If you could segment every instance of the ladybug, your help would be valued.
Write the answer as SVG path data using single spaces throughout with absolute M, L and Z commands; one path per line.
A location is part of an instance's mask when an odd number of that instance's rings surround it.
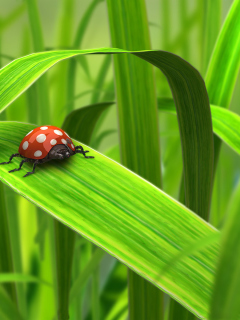
M 44 126 L 38 127 L 29 132 L 23 139 L 19 147 L 18 153 L 12 154 L 8 162 L 4 162 L 0 164 L 9 164 L 14 157 L 19 157 L 24 158 L 21 162 L 19 168 L 14 169 L 8 172 L 19 171 L 25 162 L 33 162 L 33 170 L 27 173 L 24 177 L 26 177 L 34 173 L 37 165 L 44 163 L 53 159 L 61 159 L 68 158 L 74 154 L 79 153 L 83 154 L 85 158 L 95 158 L 92 156 L 87 156 L 84 154 L 90 151 L 84 151 L 83 147 L 79 145 L 75 147 L 71 139 L 65 131 L 57 127 L 48 125 Z

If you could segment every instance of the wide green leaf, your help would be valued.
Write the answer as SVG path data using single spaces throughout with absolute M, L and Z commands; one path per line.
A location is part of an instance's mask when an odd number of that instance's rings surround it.
M 29 200 L 62 222 L 126 264 L 130 268 L 172 296 L 194 313 L 204 318 L 208 317 L 208 311 L 214 274 L 215 264 L 218 252 L 217 244 L 205 249 L 181 261 L 172 267 L 166 275 L 159 279 L 159 275 L 167 262 L 181 250 L 187 243 L 210 235 L 219 232 L 188 209 L 145 180 L 113 161 L 88 147 L 84 146 L 95 159 L 85 159 L 80 155 L 76 155 L 64 161 L 54 161 L 44 164 L 37 169 L 34 175 L 24 178 L 23 176 L 30 168 L 28 163 L 21 171 L 13 173 L 7 171 L 16 167 L 19 162 L 16 158 L 11 164 L 0 166 L 1 180 Z M 0 141 L 1 149 L 0 162 L 5 161 L 8 155 L 16 152 L 23 136 L 32 129 L 33 125 L 11 122 L 0 122 Z

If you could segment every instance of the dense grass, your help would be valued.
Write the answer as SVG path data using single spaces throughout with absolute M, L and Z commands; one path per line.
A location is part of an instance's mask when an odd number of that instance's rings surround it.
M 239 316 L 238 270 L 239 196 L 239 157 L 240 147 L 238 106 L 239 94 L 237 78 L 240 64 L 240 1 L 199 1 L 181 0 L 177 2 L 158 0 L 135 1 L 91 0 L 78 2 L 62 0 L 54 4 L 27 0 L 21 5 L 4 3 L 0 23 L 0 68 L 13 60 L 34 52 L 47 51 L 44 55 L 18 59 L 0 71 L 0 102 L 1 116 L 0 130 L 1 162 L 17 149 L 22 137 L 34 125 L 53 124 L 63 128 L 75 139 L 94 148 L 95 159 L 72 158 L 65 162 L 42 165 L 31 179 L 22 178 L 25 169 L 13 174 L 6 172 L 19 162 L 15 159 L 11 165 L 0 167 L 1 226 L 0 231 L 0 319 L 41 319 L 102 320 L 148 319 L 187 320 L 197 317 L 213 320 L 236 320 Z M 76 55 L 76 49 L 101 48 L 109 46 L 130 50 L 143 50 L 153 48 L 170 52 L 144 52 L 135 54 L 108 55 Z M 40 75 L 42 66 L 46 70 L 59 60 L 75 56 L 59 63 L 33 83 Z M 120 166 L 118 161 L 141 177 Z M 113 163 L 100 152 L 117 161 Z M 196 215 L 210 222 L 212 227 Z M 228 112 L 229 106 L 236 113 Z M 104 53 L 112 49 L 99 50 Z

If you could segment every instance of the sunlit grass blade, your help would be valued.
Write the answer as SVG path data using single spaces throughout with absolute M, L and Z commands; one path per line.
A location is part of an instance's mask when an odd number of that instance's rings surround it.
M 156 66 L 161 69 L 167 78 L 173 93 L 176 104 L 178 114 L 182 144 L 184 164 L 184 171 L 186 186 L 186 204 L 197 213 L 207 217 L 210 203 L 212 184 L 211 180 L 212 174 L 213 149 L 211 119 L 208 99 L 204 83 L 198 72 L 189 64 L 179 57 L 167 52 L 159 51 L 142 51 L 132 53 Z M 2 110 L 14 100 L 17 96 L 23 92 L 43 73 L 57 62 L 74 56 L 78 54 L 97 53 L 119 53 L 130 52 L 125 50 L 108 48 L 102 49 L 81 50 L 46 52 L 33 54 L 16 60 L 0 70 L 0 102 Z M 156 160 L 151 168 L 151 175 L 148 180 L 152 179 L 156 185 L 159 179 L 158 166 L 156 156 L 156 150 L 158 150 L 158 145 L 156 145 L 153 152 L 148 155 Z M 136 157 L 141 152 L 141 150 L 129 150 Z M 186 135 L 185 133 L 186 127 L 188 130 Z M 199 166 L 204 167 L 201 171 Z M 175 70 L 179 70 L 179 75 Z
M 220 0 L 211 0 L 213 1 L 204 0 L 204 6 L 203 27 L 204 27 L 203 34 L 203 73 L 205 74 L 215 43 L 221 26 L 222 1 Z
M 225 21 L 214 48 L 207 72 L 206 77 L 206 86 L 208 91 L 210 103 L 221 107 L 228 108 L 232 97 L 233 91 L 235 86 L 240 65 L 240 31 L 239 33 L 240 25 L 240 0 L 234 0 L 234 1 Z M 214 167 L 216 168 L 221 144 L 219 137 L 214 137 Z
M 156 98 L 155 81 L 152 66 L 141 60 L 131 55 L 116 55 L 113 57 L 114 67 L 114 79 L 117 102 L 117 112 L 119 131 L 119 140 L 121 159 L 121 163 L 126 167 L 160 188 L 162 187 L 162 177 L 160 161 L 160 139 L 158 133 L 159 128 L 156 113 L 157 109 Z M 125 0 L 119 1 L 107 0 L 109 27 L 112 46 L 129 50 L 142 50 L 151 48 L 147 14 L 145 0 Z M 128 270 L 128 289 L 129 305 L 128 316 L 129 320 L 157 319 L 162 320 L 164 311 L 164 296 L 162 292 L 130 269 Z
M 17 159 L 10 165 L 0 166 L 1 180 L 29 200 L 39 206 L 57 219 L 122 261 L 140 275 L 150 281 L 189 308 L 194 313 L 207 318 L 216 259 L 218 251 L 215 245 L 200 252 L 169 270 L 168 274 L 158 282 L 158 276 L 167 261 L 186 245 L 185 244 L 217 232 L 216 230 L 188 209 L 145 180 L 110 159 L 87 147 L 94 159 L 86 159 L 77 155 L 65 161 L 47 163 L 38 168 L 32 177 L 22 178 L 29 169 L 28 165 L 18 172 L 11 174 L 7 172 L 16 166 Z M 1 162 L 6 160 L 6 155 L 16 152 L 22 137 L 34 127 L 33 125 L 5 121 L 0 123 Z M 56 181 L 58 181 L 58 192 L 56 192 Z M 9 136 L 4 139 L 6 130 Z M 181 290 L 184 285 L 185 291 Z
M 230 203 L 230 207 L 228 208 L 227 219 L 226 223 L 223 229 L 221 240 L 220 255 L 216 272 L 215 282 L 212 296 L 212 300 L 209 320 L 230 319 L 239 319 L 240 311 L 240 293 L 239 289 L 240 283 L 240 240 L 239 236 L 240 224 L 239 210 L 240 202 L 240 183 L 238 185 Z
M 208 91 L 210 102 L 212 104 L 227 108 L 229 107 L 230 102 L 240 66 L 240 35 L 239 31 L 240 25 L 240 0 L 234 0 L 231 8 L 227 16 L 214 48 L 207 72 L 206 77 L 206 84 Z
M 126 310 L 128 306 L 128 293 L 127 280 L 128 268 L 123 264 L 118 261 L 116 261 L 112 269 L 109 273 L 100 296 L 101 309 L 102 319 L 103 319 L 107 318 L 109 314 L 110 314 L 112 309 L 115 309 L 115 306 L 119 304 L 120 300 L 122 300 L 123 296 L 123 292 L 125 292 L 126 296 Z
M 105 319 L 106 320 L 111 320 L 120 319 L 121 315 L 123 315 L 126 317 L 125 313 L 127 312 L 128 314 L 128 288 L 126 288 L 122 293 L 122 294 L 118 299 L 116 303 L 107 315 Z

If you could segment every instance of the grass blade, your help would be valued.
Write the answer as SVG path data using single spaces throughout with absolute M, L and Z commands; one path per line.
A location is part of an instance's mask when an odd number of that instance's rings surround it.
M 30 24 L 33 42 L 35 52 L 43 51 L 44 49 L 44 44 L 39 14 L 37 5 L 36 0 L 27 0 L 26 3 L 27 3 L 28 13 Z M 50 108 L 49 104 L 48 91 L 47 77 L 45 74 L 38 82 L 37 84 L 39 92 L 38 93 L 38 102 L 40 107 L 39 111 L 40 117 L 40 123 L 44 124 L 44 122 L 49 124 L 50 120 Z M 38 110 L 35 109 L 35 113 L 38 113 Z M 34 108 L 35 105 L 31 107 Z
M 149 62 L 162 70 L 169 82 L 176 104 L 178 115 L 182 143 L 184 166 L 186 205 L 199 214 L 206 218 L 208 215 L 210 203 L 212 184 L 211 180 L 212 174 L 213 148 L 211 118 L 209 104 L 207 94 L 204 83 L 198 72 L 190 65 L 179 57 L 167 52 L 161 51 L 141 51 L 132 53 Z M 0 104 L 3 111 L 17 96 L 23 92 L 43 73 L 56 63 L 64 59 L 72 57 L 78 54 L 97 53 L 119 53 L 130 52 L 126 50 L 105 48 L 101 49 L 46 52 L 34 54 L 15 60 L 5 67 L 0 70 Z M 151 153 L 148 154 L 156 160 L 151 168 L 151 174 L 148 180 L 153 180 L 156 185 L 160 178 L 155 150 L 159 150 L 157 144 Z M 136 156 L 141 153 L 141 149 L 134 152 L 130 150 Z M 188 128 L 188 133 L 186 134 L 186 127 Z M 124 148 L 128 149 L 128 144 Z M 200 170 L 203 165 L 204 169 Z M 140 173 L 144 176 L 144 172 Z
M 56 219 L 54 223 L 55 231 L 56 255 L 57 262 L 58 292 L 58 313 L 59 319 L 64 319 L 68 318 L 69 291 L 70 287 L 71 276 L 75 239 L 75 233 L 58 221 Z M 63 124 L 62 128 L 69 133 L 71 137 L 82 141 L 85 143 L 89 142 L 96 123 L 101 113 L 113 103 L 102 103 L 93 105 L 72 111 L 66 118 Z M 94 296 L 96 301 L 96 297 Z
M 0 285 L 0 302 L 1 300 L 0 309 L 0 318 L 3 320 L 7 320 L 11 319 L 18 320 L 23 320 L 22 316 L 21 316 L 16 308 L 16 307 L 10 299 L 9 297 L 3 288 Z
M 240 309 L 239 305 L 240 303 L 240 294 L 239 290 L 240 282 L 240 241 L 239 237 L 240 223 L 239 215 L 240 197 L 240 183 L 237 188 L 232 199 L 228 212 L 227 222 L 223 229 L 221 241 L 220 256 L 218 264 L 213 292 L 210 315 L 209 320 L 229 319 L 239 319 Z
M 117 258 L 143 277 L 147 279 L 179 301 L 194 313 L 203 317 L 207 317 L 215 266 L 218 250 L 216 246 L 212 246 L 200 252 L 169 270 L 168 274 L 159 281 L 156 279 L 167 261 L 183 248 L 187 243 L 218 232 L 199 217 L 182 205 L 151 184 L 115 162 L 88 148 L 95 159 L 86 159 L 76 156 L 69 159 L 69 161 L 47 163 L 38 169 L 35 175 L 23 179 L 24 172 L 29 171 L 28 166 L 13 174 L 7 172 L 17 164 L 0 166 L 0 174 L 2 182 L 6 183 L 17 192 L 47 212 L 109 253 Z M 0 162 L 5 161 L 5 154 L 11 154 L 15 152 L 26 133 L 33 129 L 33 125 L 5 121 L 0 123 L 0 142 L 2 153 L 0 157 Z M 56 194 L 56 181 L 58 181 L 58 191 Z M 8 137 L 4 138 L 7 131 Z M 186 290 L 182 290 L 183 285 Z
M 106 109 L 114 103 L 112 102 L 104 102 L 100 103 L 91 105 L 72 111 L 65 119 L 62 128 L 67 131 L 70 136 L 76 139 L 81 141 L 86 144 L 89 144 L 93 130 L 98 120 L 101 115 Z
M 152 67 L 144 61 L 140 60 L 133 56 L 129 55 L 116 55 L 113 57 L 114 65 L 114 73 L 117 101 L 117 113 L 119 129 L 119 139 L 121 158 L 121 163 L 126 167 L 160 188 L 162 185 L 162 181 L 160 161 L 160 139 L 158 133 L 158 120 L 156 116 L 157 106 L 156 102 L 155 81 Z M 123 0 L 121 1 L 107 0 L 109 26 L 112 46 L 129 50 L 150 49 L 150 39 L 145 0 Z M 140 319 L 138 320 L 151 319 L 163 320 L 163 293 L 143 278 L 129 269 L 128 276 L 129 320 Z
M 0 245 L 1 243 L 0 252 L 0 271 L 1 273 L 6 272 L 12 272 L 14 271 L 13 266 L 12 247 L 11 246 L 9 229 L 9 225 L 7 212 L 5 195 L 4 190 L 4 186 L 1 181 L 0 186 L 0 205 L 1 203 L 0 218 L 1 221 L 0 226 Z M 16 289 L 15 284 L 7 284 L 6 283 L 5 288 L 7 292 L 15 304 L 17 305 L 16 293 Z
M 51 284 L 36 277 L 31 275 L 18 273 L 0 273 L 0 283 L 18 282 L 32 282 L 41 283 L 46 285 L 51 286 Z
M 72 265 L 75 240 L 75 232 L 64 225 L 57 220 L 54 220 L 55 241 L 56 251 L 56 269 L 57 273 L 58 301 L 58 319 L 61 320 L 69 319 L 68 309 L 69 307 L 69 294 L 71 278 Z
M 103 257 L 105 253 L 101 248 L 96 248 L 91 258 L 86 266 L 79 276 L 75 281 L 71 289 L 70 295 L 70 299 L 71 301 L 77 297 L 81 290 L 84 285 L 95 270 L 98 266 L 99 263 Z
M 209 64 L 206 76 L 206 86 L 208 90 L 210 103 L 221 107 L 228 108 L 231 100 L 237 77 L 240 65 L 240 34 L 239 30 L 240 26 L 240 0 L 235 0 L 228 14 L 218 38 Z M 214 137 L 214 167 L 216 170 L 221 143 L 220 139 L 218 137 Z
M 211 110 L 213 127 L 213 132 L 224 142 L 236 152 L 240 155 L 240 134 L 239 130 L 240 124 L 240 116 L 229 110 L 216 106 L 212 105 L 210 106 Z M 158 98 L 158 106 L 160 111 L 170 112 L 176 114 L 175 106 L 173 99 L 167 98 Z
M 82 46 L 81 45 L 83 38 L 90 20 L 95 10 L 99 3 L 103 1 L 104 0 L 92 0 L 82 18 L 79 22 L 79 23 L 73 44 L 73 49 L 77 49 Z M 67 79 L 68 77 L 67 88 L 67 101 L 69 101 L 72 103 L 68 103 L 67 112 L 67 113 L 71 112 L 74 108 L 74 93 L 76 78 L 76 63 L 75 59 L 71 59 L 70 64 L 69 62 L 68 74 Z M 82 61 L 82 66 L 88 76 L 90 77 L 90 75 L 88 69 L 87 61 Z M 85 57 L 80 57 L 80 58 L 85 59 Z M 81 59 L 79 60 L 81 63 Z
M 205 75 L 205 73 L 214 48 L 214 45 L 216 41 L 221 25 L 221 21 L 222 1 L 220 0 L 211 0 L 213 1 L 204 0 L 204 13 L 205 13 L 203 17 L 204 18 L 203 25 L 204 28 L 203 33 L 203 71 Z

